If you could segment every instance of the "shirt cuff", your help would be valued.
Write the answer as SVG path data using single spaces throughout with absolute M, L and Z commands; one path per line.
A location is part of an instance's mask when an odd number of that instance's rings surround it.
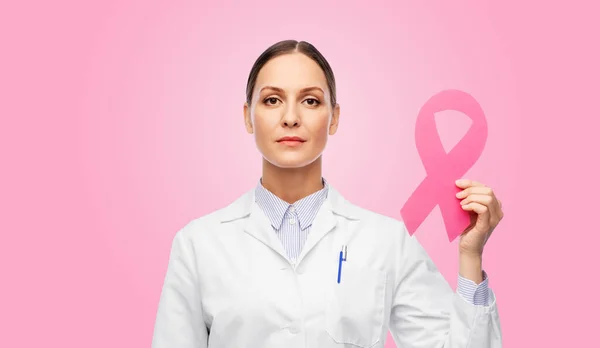
M 489 298 L 488 277 L 485 271 L 483 271 L 483 281 L 478 285 L 474 282 L 459 275 L 458 280 L 457 287 L 457 291 L 465 300 L 473 305 L 485 306 L 489 306 Z

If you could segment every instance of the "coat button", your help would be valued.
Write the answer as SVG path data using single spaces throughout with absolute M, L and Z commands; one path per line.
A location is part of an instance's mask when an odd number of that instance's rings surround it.
M 288 331 L 292 334 L 298 334 L 300 332 L 300 328 L 298 324 L 293 324 L 288 327 Z

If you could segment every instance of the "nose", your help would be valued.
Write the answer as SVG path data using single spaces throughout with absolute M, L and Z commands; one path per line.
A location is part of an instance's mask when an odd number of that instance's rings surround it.
M 300 119 L 298 113 L 293 106 L 288 106 L 286 109 L 282 118 L 282 126 L 285 127 L 298 127 L 300 124 Z

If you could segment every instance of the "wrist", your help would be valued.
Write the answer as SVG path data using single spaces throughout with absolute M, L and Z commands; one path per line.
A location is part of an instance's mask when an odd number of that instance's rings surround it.
M 475 254 L 459 253 L 459 273 L 462 278 L 468 279 L 472 281 L 477 284 L 480 284 L 483 280 L 482 258 L 482 254 Z

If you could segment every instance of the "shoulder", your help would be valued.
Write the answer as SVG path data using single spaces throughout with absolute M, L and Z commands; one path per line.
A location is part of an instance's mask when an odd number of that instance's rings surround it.
M 361 230 L 372 230 L 378 233 L 384 233 L 388 234 L 393 233 L 397 235 L 405 233 L 406 229 L 404 223 L 400 220 L 393 217 L 376 212 L 365 208 L 351 201 L 344 196 L 332 186 L 330 186 L 330 194 L 329 198 L 333 212 L 358 222 Z
M 377 235 L 383 237 L 388 240 L 403 241 L 409 235 L 403 220 L 368 209 L 347 201 L 347 204 L 350 206 L 353 213 L 358 219 L 360 225 L 360 229 L 372 235 Z
M 376 212 L 362 207 L 356 206 L 356 211 L 360 212 L 361 220 L 363 220 L 365 224 L 370 225 L 376 225 L 382 227 L 397 229 L 401 229 L 404 228 L 404 223 L 400 220 L 391 216 Z
M 391 257 L 393 264 L 398 266 L 398 273 L 402 267 L 413 267 L 415 264 L 425 262 L 428 268 L 432 270 L 436 269 L 429 256 L 416 236 L 409 233 L 403 221 L 396 218 L 379 213 L 354 205 L 355 211 L 360 214 L 360 230 L 363 237 L 378 243 L 379 250 L 383 250 L 387 251 L 387 255 Z
M 193 239 L 208 233 L 214 233 L 220 229 L 224 222 L 227 222 L 242 218 L 248 214 L 250 210 L 253 197 L 253 191 L 248 191 L 227 205 L 212 212 L 195 218 L 187 222 L 176 234 L 176 238 L 188 239 Z

